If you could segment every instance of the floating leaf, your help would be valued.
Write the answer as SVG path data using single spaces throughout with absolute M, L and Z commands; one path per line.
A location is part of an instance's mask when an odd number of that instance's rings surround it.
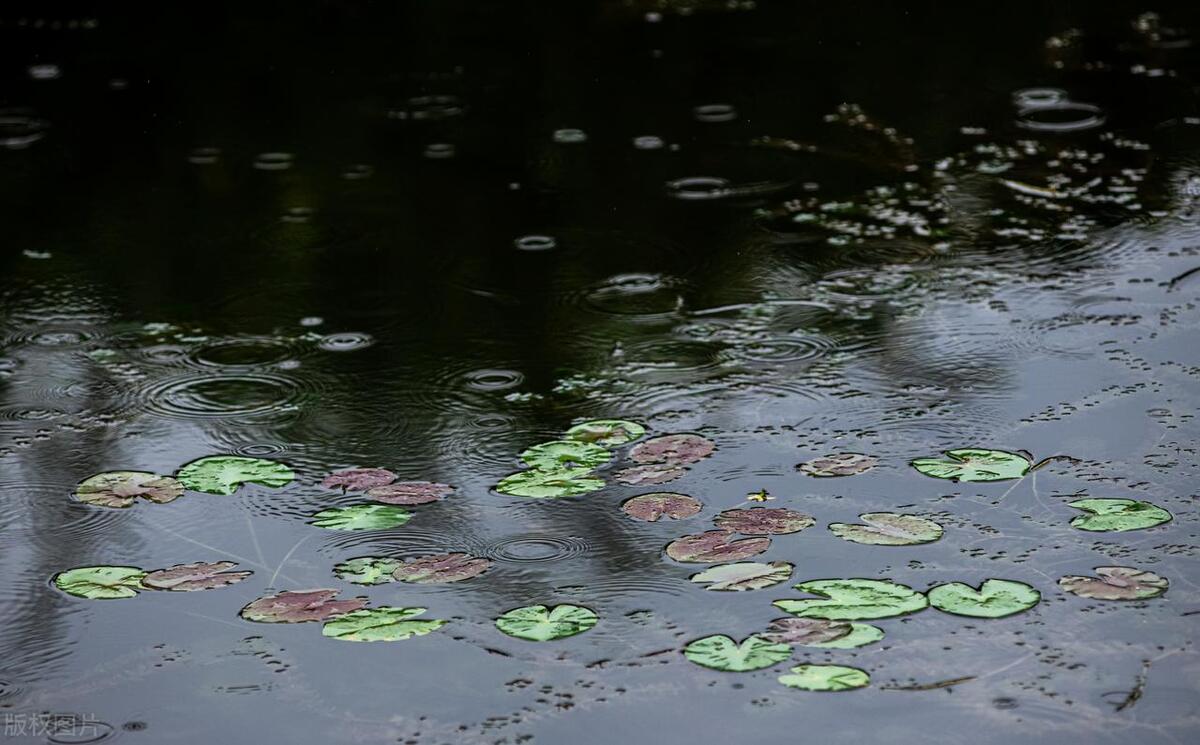
M 591 476 L 591 471 L 585 468 L 545 471 L 533 469 L 512 474 L 500 481 L 496 488 L 498 492 L 513 496 L 536 498 L 556 498 L 577 496 L 601 489 L 605 485 L 603 480 Z
M 846 636 L 824 643 L 815 643 L 804 646 L 832 649 L 847 649 L 865 646 L 877 642 L 884 638 L 884 631 L 880 628 L 870 624 L 855 622 L 850 622 L 851 630 Z
M 570 637 L 587 631 L 595 626 L 599 617 L 590 609 L 580 606 L 564 604 L 549 608 L 543 605 L 534 605 L 516 608 L 506 612 L 496 619 L 495 624 L 499 630 L 510 636 L 532 641 L 549 641 Z
M 743 562 L 715 566 L 692 576 L 691 581 L 700 584 L 708 584 L 707 590 L 720 591 L 740 591 L 760 589 L 774 585 L 789 579 L 794 567 L 791 563 L 777 561 L 769 563 Z
M 684 468 L 672 465 L 662 464 L 652 464 L 622 469 L 615 474 L 615 479 L 622 484 L 637 486 L 657 485 L 670 482 L 683 476 L 686 472 Z
M 820 618 L 835 620 L 859 620 L 885 618 L 912 613 L 927 608 L 928 602 L 924 595 L 904 585 L 883 580 L 861 579 L 810 580 L 795 586 L 800 591 L 820 596 L 820 598 L 792 600 L 777 600 L 772 604 L 797 617 Z
M 997 579 L 988 579 L 976 590 L 967 584 L 955 582 L 936 586 L 927 592 L 929 604 L 940 610 L 957 615 L 984 618 L 1001 618 L 1025 611 L 1037 605 L 1041 594 L 1033 587 L 1024 583 Z
M 938 523 L 915 515 L 892 513 L 864 513 L 859 516 L 865 524 L 832 523 L 828 526 L 830 531 L 842 539 L 857 543 L 873 545 L 900 546 L 929 543 L 938 540 L 943 534 L 943 529 Z
M 328 621 L 323 626 L 322 632 L 324 636 L 347 641 L 367 642 L 384 641 L 396 641 L 427 634 L 441 627 L 447 622 L 443 620 L 428 619 L 424 620 L 410 620 L 428 610 L 420 607 L 384 607 L 374 608 L 354 611 Z
M 775 643 L 798 645 L 806 645 L 821 644 L 837 640 L 850 634 L 852 630 L 852 623 L 814 618 L 797 618 L 790 617 L 773 620 L 761 637 Z
M 183 484 L 174 478 L 147 472 L 131 471 L 115 471 L 97 474 L 81 482 L 76 491 L 76 496 L 80 501 L 92 505 L 117 508 L 129 507 L 140 497 L 156 503 L 167 503 L 181 496 L 184 490 Z
M 818 477 L 837 477 L 855 475 L 871 469 L 878 463 L 878 458 L 867 455 L 855 453 L 841 453 L 828 455 L 799 464 L 796 469 L 811 476 Z
M 401 564 L 401 560 L 385 557 L 359 557 L 337 564 L 333 570 L 335 575 L 339 578 L 357 584 L 371 585 L 388 583 L 394 581 L 392 574 Z
M 594 444 L 609 448 L 619 446 L 633 441 L 643 436 L 645 430 L 643 426 L 634 422 L 622 420 L 592 420 L 571 427 L 566 433 L 567 439 Z
M 715 450 L 715 444 L 707 438 L 693 434 L 672 434 L 653 438 L 637 445 L 630 451 L 630 458 L 640 464 L 668 464 L 678 466 L 697 462 L 710 455 Z
M 217 588 L 237 583 L 251 576 L 254 572 L 246 571 L 231 572 L 227 571 L 238 565 L 234 562 L 221 561 L 219 562 L 197 562 L 173 566 L 151 572 L 141 579 L 141 584 L 145 587 L 157 590 L 182 591 L 197 591 Z
M 1105 600 L 1140 600 L 1159 596 L 1167 591 L 1169 583 L 1167 579 L 1154 573 L 1130 567 L 1102 566 L 1094 569 L 1098 577 L 1068 575 L 1059 579 L 1058 583 L 1062 589 L 1081 597 Z
M 867 672 L 857 668 L 835 665 L 822 665 L 806 664 L 791 668 L 791 673 L 779 676 L 779 682 L 789 687 L 810 691 L 843 691 L 866 687 L 871 680 Z
M 755 635 L 748 636 L 739 644 L 727 635 L 712 635 L 689 642 L 684 649 L 684 653 L 688 660 L 704 667 L 724 672 L 746 672 L 767 668 L 789 659 L 793 650 L 786 644 L 774 643 Z
M 657 521 L 664 516 L 674 520 L 687 518 L 700 512 L 702 505 L 699 501 L 687 495 L 665 492 L 656 492 L 637 496 L 622 502 L 621 510 L 631 517 L 639 520 L 652 522 Z
M 669 557 L 679 562 L 704 563 L 717 563 L 727 561 L 739 561 L 766 551 L 771 543 L 771 538 L 759 537 L 735 540 L 732 532 L 724 530 L 715 530 L 679 538 L 667 545 L 666 552 Z
M 446 484 L 426 481 L 407 481 L 370 488 L 365 494 L 366 497 L 378 502 L 400 505 L 415 505 L 435 502 L 454 493 L 454 487 Z
M 275 488 L 284 486 L 292 481 L 294 477 L 292 470 L 284 464 L 263 459 L 233 456 L 209 456 L 190 462 L 181 468 L 177 476 L 186 488 L 196 491 L 224 495 L 231 495 L 243 484 L 254 484 Z
M 491 561 L 485 558 L 477 558 L 464 553 L 447 553 L 426 556 L 407 561 L 397 566 L 393 573 L 394 579 L 405 582 L 428 584 L 457 582 L 477 576 L 487 570 L 491 565 Z
M 1025 455 L 998 450 L 976 449 L 969 448 L 945 451 L 946 459 L 926 458 L 912 460 L 911 465 L 923 474 L 933 477 L 965 482 L 985 482 L 1020 478 L 1030 471 L 1032 463 Z
M 142 589 L 141 580 L 146 576 L 146 572 L 137 567 L 117 566 L 87 566 L 64 571 L 56 575 L 53 581 L 58 588 L 69 594 L 89 599 L 117 599 L 133 597 Z
M 570 440 L 548 442 L 533 446 L 521 453 L 520 458 L 529 467 L 544 471 L 560 471 L 573 468 L 594 469 L 608 462 L 612 457 L 612 452 L 598 445 Z
M 283 591 L 275 595 L 265 596 L 251 602 L 240 611 L 239 615 L 246 620 L 263 623 L 297 623 L 319 621 L 324 621 L 366 607 L 367 598 L 355 598 L 347 600 L 334 600 L 340 591 L 333 589 L 310 589 L 312 590 Z
M 355 491 L 361 491 L 389 484 L 396 479 L 396 475 L 390 471 L 380 468 L 353 468 L 333 472 L 322 481 L 322 486 L 329 489 L 338 488 Z
M 1082 530 L 1119 532 L 1150 528 L 1171 521 L 1173 516 L 1168 511 L 1148 502 L 1125 499 L 1107 498 L 1093 498 L 1069 502 L 1068 506 L 1084 511 L 1089 514 L 1076 516 L 1070 521 L 1070 525 Z
M 721 512 L 713 521 L 718 528 L 748 535 L 783 534 L 796 533 L 814 524 L 816 519 L 806 514 L 782 508 L 749 508 L 747 509 L 732 509 Z
M 314 514 L 310 524 L 323 528 L 337 530 L 381 530 L 403 525 L 411 519 L 412 513 L 395 506 L 375 504 L 357 504 L 346 507 L 326 509 Z

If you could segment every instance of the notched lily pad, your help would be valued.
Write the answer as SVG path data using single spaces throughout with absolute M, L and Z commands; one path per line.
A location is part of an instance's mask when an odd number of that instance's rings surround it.
M 1088 514 L 1076 516 L 1070 522 L 1070 526 L 1083 530 L 1097 532 L 1120 532 L 1151 528 L 1173 520 L 1170 512 L 1149 502 L 1125 499 L 1107 498 L 1091 498 L 1069 502 L 1068 506 L 1081 510 Z
M 366 642 L 385 641 L 397 641 L 428 634 L 446 624 L 444 620 L 431 619 L 413 620 L 415 616 L 423 614 L 427 609 L 419 607 L 384 607 L 374 608 L 354 611 L 328 621 L 323 625 L 322 632 L 324 636 L 346 641 Z
M 604 488 L 604 480 L 591 476 L 591 470 L 584 468 L 551 471 L 532 469 L 511 474 L 500 481 L 496 488 L 498 492 L 508 495 L 532 498 L 558 498 L 582 495 Z
M 963 482 L 986 482 L 1021 478 L 1029 472 L 1033 464 L 1025 455 L 998 450 L 966 448 L 945 451 L 946 458 L 924 458 L 913 460 L 910 464 L 918 471 L 929 476 Z
M 411 519 L 412 513 L 395 506 L 379 504 L 358 504 L 340 508 L 326 509 L 312 515 L 311 525 L 327 529 L 353 531 L 360 530 L 378 530 L 387 529 L 403 525 Z
M 833 621 L 816 618 L 782 618 L 772 621 L 763 637 L 774 642 L 817 648 L 838 649 L 847 649 L 861 647 L 881 640 L 884 636 L 883 630 L 867 623 Z
M 76 496 L 79 501 L 92 505 L 116 508 L 130 507 L 139 497 L 155 503 L 165 503 L 170 502 L 182 495 L 185 487 L 178 479 L 147 472 L 130 471 L 115 471 L 97 474 L 81 482 L 76 490 Z
M 748 636 L 740 644 L 727 635 L 712 635 L 691 641 L 684 649 L 684 654 L 689 661 L 704 667 L 724 672 L 747 672 L 771 667 L 791 658 L 792 650 L 790 646 L 769 641 L 757 635 Z
M 588 631 L 598 623 L 598 615 L 590 609 L 580 606 L 564 604 L 549 608 L 544 605 L 533 605 L 511 609 L 496 619 L 495 624 L 498 629 L 509 636 L 532 641 L 548 641 L 566 638 Z
M 591 420 L 571 427 L 566 433 L 566 439 L 595 444 L 607 448 L 617 447 L 638 439 L 644 435 L 645 430 L 643 426 L 634 422 L 622 420 Z
M 1028 584 L 1008 580 L 988 579 L 976 590 L 967 584 L 955 582 L 936 586 L 927 592 L 929 604 L 942 611 L 957 615 L 982 618 L 1001 618 L 1025 611 L 1037 605 L 1040 600 L 1040 593 Z
M 623 469 L 614 474 L 615 479 L 620 483 L 633 486 L 646 486 L 657 485 L 673 481 L 685 475 L 686 471 L 683 467 L 666 464 L 650 464 Z
M 491 565 L 491 561 L 485 558 L 474 557 L 464 553 L 448 553 L 421 557 L 401 563 L 393 571 L 393 577 L 399 581 L 425 584 L 448 583 L 466 580 L 485 572 Z
M 607 463 L 613 457 L 610 451 L 599 445 L 572 440 L 562 440 L 543 443 L 529 448 L 520 454 L 521 461 L 532 468 L 544 471 L 558 471 L 577 468 L 592 470 Z
M 665 517 L 675 520 L 687 518 L 701 512 L 702 504 L 694 498 L 683 494 L 664 492 L 656 492 L 633 497 L 622 503 L 621 508 L 626 514 L 638 520 L 653 522 Z
M 815 523 L 815 518 L 806 514 L 783 508 L 749 508 L 747 509 L 732 509 L 721 512 L 714 520 L 715 525 L 721 529 L 749 535 L 787 534 L 799 532 Z
M 1166 578 L 1154 573 L 1130 567 L 1104 566 L 1093 569 L 1098 576 L 1094 577 L 1071 575 L 1060 578 L 1058 584 L 1064 590 L 1081 597 L 1104 600 L 1139 600 L 1158 597 L 1167 591 L 1169 583 Z
M 133 597 L 142 589 L 141 581 L 147 573 L 138 567 L 100 565 L 80 567 L 61 572 L 54 577 L 54 584 L 62 591 L 75 596 L 90 599 L 119 599 Z
M 861 620 L 885 618 L 904 615 L 922 610 L 928 605 L 927 597 L 907 586 L 883 580 L 863 579 L 849 579 L 815 580 L 796 584 L 795 589 L 821 597 L 795 600 L 790 599 L 778 600 L 773 603 L 776 607 L 797 617 L 818 618 L 833 620 Z
M 234 456 L 208 456 L 188 463 L 179 470 L 177 478 L 187 488 L 195 491 L 223 495 L 233 494 L 242 484 L 254 484 L 274 488 L 285 486 L 294 479 L 294 473 L 289 467 L 281 463 L 263 459 Z
M 728 561 L 739 561 L 766 551 L 770 547 L 771 539 L 767 537 L 744 538 L 736 540 L 732 532 L 725 530 L 714 530 L 699 534 L 684 536 L 669 543 L 666 548 L 667 555 L 676 561 L 694 563 L 716 563 Z
M 199 562 L 177 565 L 148 573 L 140 582 L 143 586 L 151 589 L 173 591 L 197 591 L 217 588 L 230 585 L 242 581 L 252 575 L 252 571 L 226 571 L 238 566 L 235 562 L 221 561 L 219 562 Z
M 375 501 L 389 504 L 402 505 L 415 505 L 431 503 L 452 495 L 455 491 L 454 487 L 447 484 L 425 481 L 408 481 L 372 487 L 366 491 L 365 496 Z
M 353 491 L 361 491 L 390 484 L 396 479 L 396 475 L 390 471 L 380 468 L 352 468 L 333 472 L 322 481 L 322 486 L 329 489 L 338 488 Z
M 867 686 L 870 681 L 869 674 L 861 669 L 846 666 L 805 664 L 791 668 L 791 673 L 779 676 L 779 682 L 789 687 L 803 690 L 827 692 L 851 690 Z
M 839 453 L 826 455 L 797 465 L 797 469 L 813 477 L 839 477 L 859 474 L 869 470 L 878 464 L 878 458 L 869 455 L 854 453 Z
M 789 579 L 794 568 L 792 563 L 777 561 L 772 563 L 742 562 L 715 566 L 692 576 L 691 581 L 700 584 L 707 584 L 706 590 L 719 591 L 743 591 L 760 589 L 774 585 Z
M 295 623 L 324 621 L 364 608 L 367 603 L 367 598 L 354 598 L 346 600 L 334 600 L 339 593 L 337 589 L 308 589 L 310 590 L 284 591 L 277 594 L 258 598 L 241 609 L 239 615 L 246 620 L 263 623 Z
M 358 557 L 336 564 L 333 570 L 335 575 L 340 579 L 357 584 L 372 585 L 388 583 L 394 581 L 393 572 L 402 564 L 401 560 L 385 557 Z
M 931 520 L 914 515 L 894 513 L 864 513 L 859 516 L 864 524 L 830 523 L 829 530 L 842 539 L 862 544 L 889 546 L 902 546 L 922 544 L 936 541 L 944 535 L 942 526 Z
M 705 437 L 694 434 L 673 434 L 656 437 L 636 445 L 630 452 L 630 458 L 640 464 L 667 464 L 679 466 L 697 462 L 709 456 L 715 449 L 715 443 Z

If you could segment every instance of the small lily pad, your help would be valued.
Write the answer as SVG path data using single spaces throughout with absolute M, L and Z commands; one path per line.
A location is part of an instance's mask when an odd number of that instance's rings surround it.
M 543 443 L 526 449 L 520 456 L 521 461 L 532 468 L 544 471 L 559 471 L 567 469 L 580 468 L 591 470 L 603 465 L 613 457 L 610 451 L 599 445 L 571 440 L 561 440 Z
M 1125 499 L 1107 498 L 1092 498 L 1069 502 L 1068 506 L 1081 510 L 1088 514 L 1076 516 L 1070 522 L 1071 526 L 1082 530 L 1098 532 L 1120 532 L 1150 528 L 1171 521 L 1173 516 L 1166 510 L 1148 502 Z
M 789 580 L 794 566 L 790 563 L 777 561 L 772 563 L 741 562 L 715 566 L 692 576 L 691 581 L 700 584 L 707 584 L 706 590 L 719 591 L 741 591 L 761 589 Z
M 864 524 L 831 523 L 828 527 L 830 531 L 842 539 L 861 544 L 891 546 L 902 546 L 922 544 L 937 541 L 943 534 L 943 527 L 936 522 L 914 515 L 891 513 L 864 513 L 859 516 Z
M 673 434 L 653 438 L 637 445 L 630 451 L 630 458 L 640 464 L 668 464 L 677 466 L 695 463 L 709 456 L 715 449 L 715 444 L 710 440 L 697 434 Z
M 346 600 L 334 600 L 339 593 L 337 589 L 311 589 L 309 590 L 286 591 L 256 599 L 241 609 L 239 615 L 246 620 L 263 623 L 297 623 L 323 621 L 365 608 L 367 602 L 367 598 L 354 598 Z
M 157 590 L 180 591 L 197 591 L 217 588 L 230 585 L 244 580 L 254 573 L 249 571 L 226 571 L 238 565 L 234 562 L 221 561 L 219 562 L 197 562 L 173 566 L 148 573 L 140 582 L 145 587 Z
M 615 473 L 614 477 L 620 483 L 633 486 L 646 486 L 657 485 L 673 481 L 685 475 L 686 470 L 682 467 L 666 464 L 651 464 L 623 469 Z
M 652 522 L 657 521 L 664 516 L 674 520 L 683 519 L 699 513 L 702 508 L 702 504 L 694 498 L 686 495 L 667 492 L 658 492 L 636 496 L 622 503 L 621 508 L 626 514 L 638 520 Z
M 684 653 L 688 660 L 698 665 L 723 672 L 747 672 L 771 667 L 792 657 L 792 649 L 788 645 L 771 642 L 759 636 L 753 635 L 746 637 L 740 644 L 727 635 L 712 635 L 689 642 L 684 649 Z
M 389 641 L 397 641 L 428 634 L 446 624 L 446 621 L 433 619 L 411 620 L 416 616 L 423 614 L 428 609 L 419 607 L 385 607 L 357 610 L 325 622 L 322 629 L 322 635 L 340 640 L 362 642 Z
M 496 619 L 495 624 L 498 629 L 509 636 L 532 641 L 548 641 L 566 638 L 585 632 L 594 627 L 598 621 L 598 615 L 589 609 L 581 606 L 565 604 L 549 608 L 544 605 L 533 605 L 516 608 L 506 612 Z
M 787 617 L 773 620 L 761 637 L 771 642 L 795 645 L 812 645 L 828 643 L 848 636 L 852 630 L 852 623 L 814 618 L 801 618 Z
M 284 464 L 263 459 L 234 456 L 208 456 L 188 463 L 179 470 L 177 477 L 187 489 L 221 495 L 232 495 L 242 484 L 254 484 L 274 488 L 285 486 L 294 479 L 294 472 Z
M 927 592 L 929 604 L 942 611 L 957 615 L 982 618 L 1001 618 L 1028 610 L 1040 602 L 1040 593 L 1033 587 L 1024 583 L 997 579 L 988 579 L 976 590 L 967 584 L 955 582 L 936 586 Z
M 477 576 L 488 569 L 492 562 L 485 558 L 474 557 L 464 553 L 448 553 L 421 557 L 401 563 L 393 572 L 393 576 L 396 580 L 413 583 L 430 584 L 458 582 Z
M 75 596 L 90 599 L 119 599 L 133 597 L 142 589 L 141 581 L 147 573 L 138 567 L 118 566 L 86 566 L 63 571 L 54 577 L 54 583 L 60 590 Z
M 1160 596 L 1167 591 L 1169 583 L 1166 578 L 1154 573 L 1130 567 L 1102 566 L 1094 569 L 1098 577 L 1068 575 L 1059 579 L 1058 584 L 1064 590 L 1081 597 L 1104 600 L 1141 600 Z
M 645 430 L 643 426 L 634 422 L 622 420 L 592 420 L 571 427 L 566 433 L 566 439 L 595 444 L 607 448 L 620 446 L 638 439 L 643 436 Z
M 358 557 L 335 565 L 333 572 L 339 578 L 356 584 L 371 585 L 388 583 L 395 580 L 392 574 L 401 564 L 401 560 L 385 557 Z
M 447 484 L 424 481 L 408 481 L 372 487 L 366 491 L 365 496 L 370 499 L 379 502 L 398 505 L 416 505 L 434 502 L 451 495 L 455 492 L 455 488 Z
M 361 530 L 382 530 L 404 525 L 411 519 L 413 514 L 397 506 L 377 504 L 356 504 L 345 507 L 327 509 L 314 514 L 310 524 L 326 529 L 354 531 Z
M 1028 473 L 1033 464 L 1025 455 L 998 450 L 968 448 L 945 451 L 946 459 L 924 458 L 913 460 L 910 464 L 918 471 L 929 476 L 963 482 L 986 482 L 1021 478 Z
M 667 555 L 676 561 L 694 563 L 716 563 L 728 561 L 739 561 L 766 551 L 770 546 L 772 540 L 768 537 L 758 537 L 735 540 L 732 532 L 724 530 L 714 530 L 699 534 L 684 536 L 673 541 L 665 547 Z
M 870 681 L 869 674 L 860 669 L 846 666 L 805 664 L 791 668 L 791 673 L 779 676 L 779 682 L 789 687 L 803 690 L 827 692 L 851 690 L 867 686 Z
M 591 470 L 584 468 L 549 471 L 532 469 L 511 474 L 500 481 L 496 488 L 498 492 L 513 496 L 533 498 L 557 498 L 583 495 L 604 488 L 604 480 L 591 476 Z
M 786 534 L 795 533 L 813 525 L 816 521 L 812 516 L 785 508 L 749 508 L 747 509 L 732 509 L 721 512 L 714 520 L 715 525 L 721 529 L 749 535 Z
M 114 471 L 97 474 L 80 483 L 76 491 L 76 496 L 81 502 L 97 506 L 124 508 L 133 505 L 137 498 L 142 498 L 155 503 L 165 503 L 170 502 L 182 495 L 185 487 L 178 479 L 147 472 L 131 471 Z
M 396 475 L 390 471 L 380 468 L 353 468 L 333 472 L 322 481 L 322 486 L 329 489 L 338 488 L 354 491 L 361 491 L 389 484 L 396 479 Z
M 822 597 L 796 600 L 787 599 L 774 601 L 775 606 L 797 617 L 820 618 L 832 620 L 863 620 L 893 617 L 920 611 L 929 605 L 925 596 L 904 585 L 883 580 L 857 579 L 814 580 L 798 584 L 795 589 Z
M 878 463 L 878 458 L 869 455 L 854 453 L 840 453 L 823 456 L 797 465 L 797 469 L 811 476 L 818 477 L 839 477 L 859 474 L 871 469 Z

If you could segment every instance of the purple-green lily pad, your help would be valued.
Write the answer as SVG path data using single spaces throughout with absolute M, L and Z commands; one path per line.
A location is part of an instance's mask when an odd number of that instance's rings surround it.
M 770 546 L 772 540 L 768 537 L 756 537 L 737 540 L 732 532 L 725 530 L 714 530 L 699 534 L 684 536 L 673 541 L 665 547 L 667 555 L 676 561 L 692 563 L 717 563 L 729 561 L 739 561 L 766 551 Z
M 806 514 L 783 508 L 749 508 L 747 509 L 732 509 L 721 512 L 714 520 L 715 525 L 721 529 L 748 535 L 789 534 L 799 532 L 815 524 L 815 518 Z
M 653 522 L 665 517 L 675 520 L 687 518 L 701 512 L 702 504 L 694 498 L 683 494 L 664 492 L 656 492 L 633 497 L 622 503 L 621 508 L 626 514 L 638 520 Z
M 1169 583 L 1166 578 L 1154 573 L 1130 567 L 1103 566 L 1094 568 L 1097 577 L 1070 575 L 1059 578 L 1058 584 L 1064 590 L 1081 597 L 1104 600 L 1140 600 L 1158 597 L 1167 591 Z
M 567 430 L 566 439 L 595 444 L 607 448 L 617 447 L 633 441 L 643 436 L 645 430 L 643 426 L 634 422 L 622 420 L 591 420 L 576 425 Z
M 817 618 L 789 618 L 774 619 L 761 636 L 771 642 L 795 645 L 809 645 L 826 643 L 848 636 L 852 629 L 851 623 Z
M 324 636 L 345 641 L 367 642 L 404 640 L 416 636 L 428 634 L 446 624 L 445 620 L 431 619 L 414 620 L 415 616 L 423 614 L 427 609 L 419 607 L 382 607 L 352 611 L 328 621 L 323 625 L 322 632 Z
M 455 492 L 455 488 L 447 484 L 425 481 L 408 481 L 372 487 L 366 491 L 365 496 L 375 501 L 395 505 L 416 505 L 430 503 L 437 501 L 451 495 Z
M 489 559 L 476 557 L 463 553 L 448 553 L 421 557 L 403 562 L 393 570 L 393 577 L 399 581 L 424 584 L 432 584 L 457 582 L 472 578 L 486 571 L 492 563 Z
M 239 615 L 246 620 L 263 623 L 296 623 L 326 621 L 332 618 L 364 608 L 367 603 L 367 598 L 354 598 L 346 600 L 334 600 L 339 593 L 337 589 L 308 589 L 310 590 L 282 591 L 277 594 L 258 598 L 242 608 Z
M 81 482 L 76 490 L 76 497 L 81 502 L 97 506 L 117 508 L 125 508 L 131 506 L 139 497 L 159 504 L 170 502 L 182 495 L 184 491 L 184 485 L 177 479 L 148 472 L 132 471 L 115 471 L 97 474 Z
M 633 486 L 643 486 L 658 485 L 676 480 L 687 473 L 683 467 L 666 464 L 649 464 L 622 469 L 614 474 L 615 479 L 620 483 Z
M 790 579 L 794 567 L 791 563 L 777 561 L 768 563 L 750 562 L 739 562 L 715 566 L 694 575 L 689 579 L 693 582 L 707 585 L 706 590 L 717 591 L 742 591 L 762 589 Z
M 380 468 L 352 468 L 333 472 L 322 481 L 322 486 L 328 489 L 339 488 L 352 491 L 361 491 L 390 484 L 396 479 L 396 475 L 390 471 Z
M 678 466 L 697 462 L 709 456 L 715 449 L 715 443 L 700 435 L 684 433 L 659 436 L 638 444 L 630 452 L 630 458 L 640 464 L 668 464 Z
M 878 458 L 868 455 L 856 453 L 840 453 L 823 456 L 797 465 L 797 469 L 806 474 L 815 477 L 841 477 L 859 474 L 871 469 L 878 464 Z
M 392 574 L 402 562 L 398 559 L 386 557 L 358 557 L 336 564 L 333 570 L 335 575 L 340 579 L 357 584 L 370 585 L 383 584 L 391 582 L 395 579 Z
M 62 591 L 75 596 L 90 599 L 120 599 L 134 597 L 142 589 L 141 581 L 146 575 L 145 571 L 137 567 L 121 566 L 87 566 L 66 570 L 54 576 L 54 584 Z
M 881 512 L 879 513 L 864 513 L 859 516 L 864 524 L 831 523 L 828 527 L 838 537 L 855 543 L 885 546 L 905 546 L 935 542 L 943 536 L 943 527 L 929 519 L 914 515 Z
M 148 573 L 140 582 L 145 587 L 157 590 L 180 591 L 197 591 L 217 588 L 230 585 L 244 580 L 254 573 L 249 571 L 226 571 L 237 566 L 235 562 L 221 561 L 219 562 L 199 562 L 177 565 Z

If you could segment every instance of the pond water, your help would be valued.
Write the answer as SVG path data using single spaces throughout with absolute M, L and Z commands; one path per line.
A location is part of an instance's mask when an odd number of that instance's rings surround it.
M 15 742 L 656 743 L 896 742 L 1059 743 L 1185 743 L 1200 737 L 1200 515 L 1198 511 L 1200 347 L 1200 14 L 1186 3 L 1007 3 L 984 6 L 635 1 L 590 4 L 466 3 L 89 12 L 0 9 L 0 556 L 0 713 Z M 683 648 L 709 635 L 758 636 L 804 597 L 799 582 L 857 578 L 937 609 L 847 607 L 840 617 L 878 627 L 883 638 L 854 648 L 774 645 L 733 673 L 699 665 Z M 813 524 L 717 554 L 759 564 L 771 587 L 726 593 L 689 579 L 724 560 L 681 561 L 678 539 L 746 521 L 723 510 L 797 510 Z M 337 636 L 339 615 L 315 602 L 306 623 L 254 623 L 241 610 L 264 595 L 325 588 L 368 608 L 426 608 L 412 638 L 361 644 Z M 99 473 L 139 470 L 205 486 L 188 462 L 218 454 L 285 464 L 253 480 L 115 508 L 82 500 L 78 485 Z M 527 469 L 520 453 L 590 419 L 625 419 L 646 428 L 638 441 L 688 432 L 704 439 L 567 445 L 536 452 L 556 463 Z M 595 613 L 567 638 L 535 642 L 504 633 L 495 620 L 512 608 L 575 605 Z M 139 572 L 223 560 L 253 574 L 206 592 L 153 591 Z M 933 478 L 909 463 L 963 447 L 1004 451 L 1005 480 Z M 454 488 L 394 488 L 384 500 L 428 503 L 327 513 L 380 500 L 321 481 L 333 471 L 362 467 Z M 389 580 L 398 563 L 450 552 L 474 556 L 482 573 L 444 584 Z M 1115 566 L 1153 574 L 1130 601 L 1083 597 L 1060 579 Z M 917 515 L 942 531 L 884 546 L 851 541 L 864 512 Z M 694 497 L 700 512 L 647 523 L 620 509 L 632 496 L 663 491 Z M 111 600 L 82 598 L 59 573 L 88 566 L 130 567 Z M 866 687 L 829 693 L 795 688 L 823 670 L 799 665 L 843 665 L 869 674 Z M 878 459 L 861 474 L 815 477 L 796 466 L 841 452 Z M 1117 528 L 1070 503 L 1090 499 L 1149 503 Z M 496 486 L 516 471 L 579 495 L 529 498 Z M 361 585 L 339 564 L 366 556 L 384 560 L 378 584 Z M 937 585 L 1017 582 L 955 605 Z

